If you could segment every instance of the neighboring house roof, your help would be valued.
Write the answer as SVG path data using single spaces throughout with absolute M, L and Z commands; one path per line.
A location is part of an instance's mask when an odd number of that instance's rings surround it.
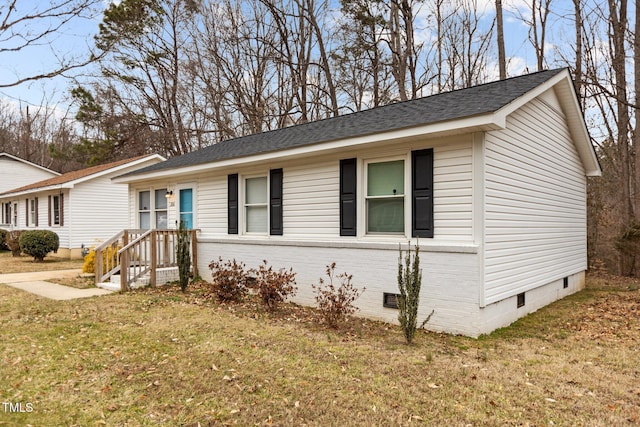
M 1 152 L 0 154 L 0 158 L 5 157 L 12 160 L 20 162 L 25 164 L 42 170 L 52 174 L 55 175 L 59 175 L 61 174 L 57 172 L 40 165 L 31 162 L 5 152 Z
M 226 160 L 305 147 L 317 144 L 337 141 L 443 123 L 454 123 L 458 129 L 485 130 L 504 128 L 506 115 L 522 105 L 518 100 L 533 92 L 537 96 L 563 80 L 569 80 L 561 94 L 565 104 L 577 112 L 568 117 L 574 138 L 579 140 L 581 156 L 589 174 L 599 175 L 600 169 L 588 135 L 569 73 L 565 68 L 525 75 L 408 101 L 400 102 L 359 112 L 224 141 L 126 174 L 117 179 L 121 182 L 135 180 L 143 175 L 154 176 L 164 171 L 194 167 Z M 484 120 L 468 120 L 480 117 Z
M 81 182 L 101 176 L 106 173 L 110 173 L 129 166 L 142 163 L 147 160 L 153 159 L 164 160 L 163 156 L 155 155 L 143 155 L 132 158 L 109 163 L 67 173 L 14 189 L 0 194 L 0 197 L 12 196 L 22 194 L 53 188 L 70 188 Z

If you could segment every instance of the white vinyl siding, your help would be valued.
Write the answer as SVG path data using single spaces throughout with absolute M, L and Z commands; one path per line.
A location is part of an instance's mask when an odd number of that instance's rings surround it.
M 473 170 L 472 166 L 473 156 L 471 137 L 467 135 L 452 140 L 449 144 L 434 147 L 434 239 L 440 240 L 469 242 L 473 240 L 473 222 L 472 218 L 473 210 Z
M 300 165 L 284 168 L 283 173 L 283 213 L 284 235 L 294 237 L 339 237 L 339 157 L 334 160 L 311 165 Z
M 283 169 L 283 214 L 284 236 L 297 239 L 310 240 L 342 239 L 339 235 L 339 163 L 341 158 L 363 156 L 359 152 L 351 155 L 326 157 L 287 163 Z M 448 138 L 434 140 L 434 205 L 435 241 L 473 243 L 472 212 L 472 146 L 470 134 Z M 198 190 L 195 194 L 198 205 L 198 225 L 203 237 L 229 237 L 227 233 L 227 177 L 229 173 L 239 173 L 241 179 L 254 177 L 269 168 L 265 166 L 214 171 L 199 175 L 197 179 Z M 175 183 L 155 180 L 135 185 L 137 189 L 164 186 L 172 189 Z M 402 152 L 396 151 L 387 155 L 386 151 L 370 154 L 377 158 L 397 158 Z M 430 143 L 414 147 L 406 147 L 405 155 L 416 149 L 429 148 Z M 175 208 L 169 207 L 169 224 L 175 219 Z M 134 206 L 131 211 L 133 227 L 137 213 Z M 131 201 L 135 203 L 137 195 L 131 194 Z M 410 217 L 405 214 L 405 221 L 410 221 Z M 281 167 L 275 162 L 271 167 Z M 367 188 L 359 185 L 360 191 Z M 359 179 L 365 179 L 360 172 Z M 358 199 L 364 196 L 360 192 Z
M 57 176 L 58 174 L 30 164 L 4 156 L 0 156 L 0 193 L 15 189 L 27 185 Z
M 71 248 L 78 248 L 83 244 L 88 247 L 95 245 L 99 242 L 107 239 L 126 228 L 128 223 L 127 185 L 111 183 L 111 177 L 116 174 L 93 179 L 78 184 L 64 196 L 64 225 L 61 229 L 66 229 L 69 236 L 69 243 Z
M 485 232 L 485 303 L 491 303 L 554 281 L 586 269 L 586 178 L 577 152 L 571 140 L 565 117 L 549 104 L 536 99 L 509 117 L 506 130 L 491 132 L 486 135 Z

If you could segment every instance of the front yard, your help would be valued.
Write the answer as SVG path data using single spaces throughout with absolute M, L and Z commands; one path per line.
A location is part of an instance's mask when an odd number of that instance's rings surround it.
M 37 263 L 33 261 L 33 257 L 28 255 L 23 254 L 19 257 L 13 257 L 10 251 L 0 251 L 0 274 L 16 273 L 33 272 L 51 270 L 82 269 L 83 260 L 73 260 L 58 258 L 54 256 L 46 256 L 43 263 Z
M 624 425 L 640 425 L 640 292 L 636 281 L 589 277 L 587 290 L 558 302 L 502 330 L 478 340 L 419 331 L 413 346 L 405 346 L 400 328 L 356 318 L 338 332 L 319 325 L 316 311 L 287 304 L 277 314 L 266 313 L 254 299 L 242 304 L 222 305 L 208 297 L 204 285 L 193 286 L 183 295 L 176 287 L 144 290 L 89 299 L 60 302 L 50 301 L 0 285 L 0 399 L 7 403 L 0 410 L 0 425 L 258 425 Z

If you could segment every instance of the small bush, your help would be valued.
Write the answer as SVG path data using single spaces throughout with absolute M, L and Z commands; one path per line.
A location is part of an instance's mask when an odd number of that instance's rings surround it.
M 176 257 L 178 265 L 180 286 L 182 292 L 185 292 L 191 275 L 190 241 L 190 233 L 187 229 L 184 221 L 180 221 L 177 238 Z
M 96 253 L 95 249 L 92 248 L 84 258 L 84 264 L 83 262 L 82 272 L 85 273 L 91 274 L 95 274 L 95 263 Z
M 213 261 L 208 265 L 212 272 L 212 290 L 220 301 L 241 301 L 246 295 L 248 290 L 247 287 L 248 274 L 245 270 L 245 265 L 236 261 L 235 259 L 224 262 L 220 256 L 219 261 Z
M 12 257 L 19 257 L 21 253 L 20 242 L 20 237 L 23 231 L 15 230 L 16 231 L 11 231 L 6 235 L 5 240 L 6 245 L 12 253 Z
M 102 251 L 103 268 L 107 268 L 105 267 L 108 266 L 112 268 L 117 265 L 119 265 L 118 252 L 122 247 L 120 244 L 118 247 L 114 248 L 110 246 Z M 82 269 L 82 273 L 95 274 L 95 268 L 96 252 L 94 248 L 92 248 L 84 258 L 84 263 Z
M 420 267 L 419 246 L 416 244 L 413 258 L 411 255 L 411 247 L 404 257 L 404 266 L 403 263 L 403 254 L 401 248 L 398 263 L 398 274 L 397 278 L 399 291 L 401 296 L 398 299 L 399 314 L 398 319 L 406 340 L 407 344 L 411 344 L 416 333 L 418 321 L 418 312 L 421 286 L 422 282 L 422 273 Z M 422 323 L 421 328 L 429 321 L 434 312 L 432 311 Z
M 272 267 L 268 265 L 265 259 L 262 264 L 256 270 L 252 270 L 256 277 L 256 285 L 259 297 L 270 312 L 275 309 L 278 303 L 282 302 L 290 296 L 294 296 L 298 290 L 295 284 L 295 274 L 291 268 L 288 270 L 283 269 L 279 272 L 274 271 Z
M 6 244 L 6 239 L 8 234 L 9 233 L 5 230 L 0 229 L 0 250 L 8 250 L 8 248 Z
M 365 288 L 360 290 L 351 283 L 353 276 L 346 273 L 335 274 L 336 263 L 330 265 L 326 266 L 326 274 L 329 279 L 327 286 L 321 277 L 318 286 L 311 284 L 316 295 L 315 298 L 324 320 L 330 327 L 335 328 L 349 316 L 354 313 L 357 309 L 353 304 L 358 297 L 364 292 Z M 334 285 L 334 278 L 341 284 L 338 286 Z
M 51 252 L 57 252 L 59 245 L 59 238 L 57 234 L 48 230 L 29 230 L 22 233 L 19 240 L 21 252 L 30 255 L 34 257 L 34 262 L 43 262 L 46 255 Z

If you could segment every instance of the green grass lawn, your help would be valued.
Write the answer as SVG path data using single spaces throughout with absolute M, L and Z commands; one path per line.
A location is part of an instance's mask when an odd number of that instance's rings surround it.
M 635 284 L 620 279 L 589 279 L 587 290 L 556 303 L 493 334 L 477 340 L 419 331 L 413 346 L 406 346 L 399 327 L 355 318 L 338 331 L 325 328 L 314 310 L 287 304 L 275 314 L 266 313 L 255 299 L 242 304 L 222 305 L 209 298 L 202 284 L 183 294 L 176 288 L 138 291 L 95 298 L 61 302 L 44 299 L 0 285 L 0 399 L 31 411 L 16 414 L 0 407 L 0 425 L 66 426 L 209 425 L 347 426 L 372 425 L 638 425 L 640 421 L 640 292 Z

